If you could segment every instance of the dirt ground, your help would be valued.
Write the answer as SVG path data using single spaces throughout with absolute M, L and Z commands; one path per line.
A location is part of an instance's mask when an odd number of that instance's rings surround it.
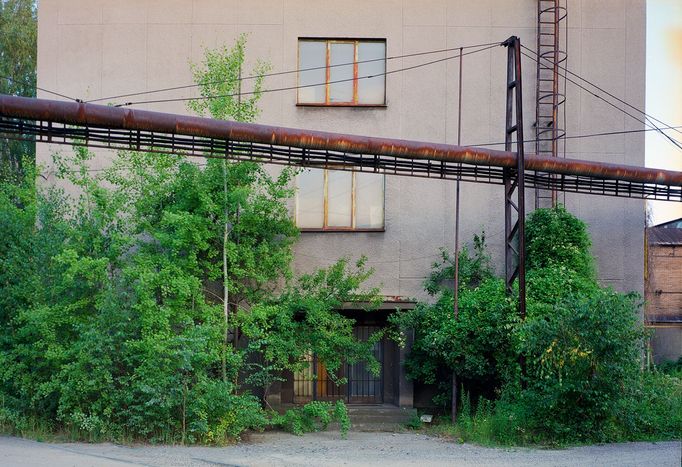
M 12 437 L 0 437 L 0 466 L 127 466 L 134 465 L 157 466 L 291 466 L 381 465 L 400 466 L 417 465 L 421 467 L 446 465 L 451 466 L 635 466 L 680 467 L 682 460 L 682 444 L 678 442 L 648 443 L 629 443 L 579 447 L 561 450 L 513 449 L 488 448 L 466 444 L 458 444 L 441 439 L 413 433 L 351 433 L 347 439 L 341 439 L 339 432 L 324 432 L 299 437 L 282 433 L 267 433 L 255 435 L 247 442 L 235 446 L 216 448 L 208 447 L 154 446 L 119 446 L 107 443 L 97 444 L 73 443 L 44 443 Z

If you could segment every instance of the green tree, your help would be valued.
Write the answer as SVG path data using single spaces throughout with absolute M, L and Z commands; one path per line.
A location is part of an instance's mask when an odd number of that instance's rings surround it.
M 448 286 L 453 276 L 454 261 L 449 253 L 443 250 L 441 260 L 434 264 L 432 272 L 425 284 L 425 289 L 434 299 L 420 303 L 412 310 L 396 315 L 392 320 L 403 329 L 415 329 L 415 339 L 410 357 L 405 364 L 409 377 L 428 384 L 438 384 L 439 392 L 434 402 L 445 408 L 451 401 L 451 375 L 455 372 L 459 381 L 477 393 L 493 396 L 510 377 L 513 367 L 513 342 L 510 331 L 516 320 L 514 300 L 506 295 L 503 280 L 494 277 L 485 243 L 485 234 L 475 236 L 472 254 L 466 247 L 459 253 L 461 273 L 458 319 L 454 319 L 452 287 Z
M 0 0 L 0 58 L 0 94 L 16 95 L 30 97 L 35 97 L 36 93 L 37 22 L 37 6 L 33 0 Z M 35 143 L 28 141 L 15 141 L 0 137 L 0 180 L 23 174 L 24 170 L 24 163 L 33 164 L 35 156 Z
M 590 250 L 591 244 L 586 224 L 566 210 L 562 205 L 552 209 L 538 209 L 529 214 L 526 224 L 527 268 L 535 270 L 555 266 L 568 268 L 581 277 L 590 280 L 596 280 L 594 261 Z
M 225 164 L 215 160 L 202 167 L 176 155 L 119 152 L 108 170 L 98 173 L 87 170 L 93 154 L 81 148 L 70 154 L 56 153 L 57 176 L 78 188 L 77 196 L 70 199 L 54 188 L 31 199 L 30 193 L 2 184 L 11 202 L 0 211 L 1 229 L 11 235 L 7 240 L 26 239 L 6 246 L 1 260 L 9 266 L 0 298 L 13 306 L 2 318 L 9 331 L 2 351 L 0 377 L 3 407 L 0 420 L 22 429 L 34 419 L 92 437 L 138 437 L 152 440 L 217 442 L 238 436 L 246 427 L 260 427 L 266 422 L 258 400 L 235 385 L 242 362 L 241 352 L 225 344 L 226 326 L 211 283 L 223 280 L 226 266 L 234 293 L 230 301 L 235 307 L 270 296 L 277 280 L 290 275 L 291 246 L 298 233 L 286 208 L 293 172 L 287 169 L 275 178 L 254 163 Z M 30 274 L 17 275 L 23 263 L 31 265 Z M 223 237 L 225 225 L 232 226 L 230 238 Z M 243 40 L 239 41 L 239 61 L 243 60 Z
M 361 286 L 369 271 L 348 269 L 345 262 L 292 282 L 290 266 L 292 247 L 298 233 L 287 208 L 294 172 L 286 169 L 274 176 L 257 164 L 210 160 L 200 165 L 178 155 L 119 151 L 106 171 L 89 171 L 94 154 L 78 146 L 74 151 L 54 154 L 57 179 L 76 188 L 69 197 L 58 187 L 35 188 L 35 174 L 0 183 L 0 327 L 0 428 L 26 433 L 37 425 L 46 430 L 68 430 L 75 438 L 219 443 L 234 440 L 247 428 L 261 429 L 268 421 L 259 401 L 240 380 L 241 376 L 256 378 L 269 370 L 244 366 L 245 354 L 269 350 L 283 356 L 276 348 L 295 344 L 287 333 L 299 312 L 308 308 L 306 326 L 298 334 L 331 363 L 372 357 L 368 345 L 352 339 L 352 321 L 341 317 L 333 308 L 354 297 L 367 297 Z M 237 329 L 235 315 L 226 324 L 225 303 L 245 317 L 245 328 L 254 333 L 254 347 L 244 350 L 227 342 L 227 324 Z M 225 63 L 242 63 L 243 37 L 233 51 L 222 49 Z M 258 318 L 272 309 L 276 327 Z M 314 407 L 297 415 L 320 415 L 322 408 Z M 229 284 L 230 299 L 222 301 L 222 285 Z M 347 421 L 341 408 L 334 407 L 335 418 Z M 255 109 L 245 103 L 244 112 L 254 116 Z M 210 61 L 222 62 L 210 51 Z M 297 361 L 300 351 L 289 359 Z
M 254 245 L 242 240 L 242 225 L 250 220 L 242 218 L 249 187 L 256 181 L 267 183 L 268 177 L 260 166 L 248 162 L 229 164 L 226 158 L 221 161 L 223 194 L 222 205 L 222 297 L 225 328 L 223 346 L 228 346 L 231 308 L 237 309 L 244 301 L 254 301 L 253 290 L 288 271 L 288 266 L 291 259 L 288 248 L 290 242 L 281 242 L 280 248 L 268 248 L 275 243 L 259 243 L 266 248 L 253 249 Z M 192 71 L 199 88 L 201 99 L 189 101 L 188 108 L 203 116 L 208 115 L 213 118 L 250 122 L 255 120 L 259 113 L 258 102 L 261 96 L 264 75 L 270 66 L 263 62 L 258 62 L 252 73 L 256 78 L 253 84 L 253 92 L 246 98 L 242 99 L 242 72 L 245 56 L 246 35 L 240 35 L 232 49 L 205 50 L 204 60 L 201 65 L 192 64 Z M 267 226 L 269 220 L 260 212 L 261 227 Z M 283 174 L 287 180 L 292 175 L 288 169 Z M 289 237 L 293 237 L 293 226 L 287 233 Z M 255 256 L 271 259 L 266 261 L 257 260 Z M 241 260 L 241 264 L 237 265 L 235 259 Z M 222 377 L 226 377 L 224 367 Z
M 414 310 L 399 315 L 396 319 L 401 326 L 415 328 L 415 343 L 407 364 L 413 378 L 428 383 L 440 383 L 444 390 L 449 389 L 449 375 L 454 371 L 462 377 L 469 392 L 480 398 L 476 416 L 472 416 L 467 392 L 462 394 L 463 408 L 458 429 L 486 435 L 505 443 L 599 441 L 632 439 L 655 436 L 668 438 L 675 435 L 682 411 L 679 397 L 682 387 L 680 380 L 643 373 L 641 368 L 644 333 L 640 317 L 641 299 L 635 294 L 623 294 L 601 286 L 597 282 L 587 225 L 561 207 L 534 211 L 528 218 L 527 318 L 520 322 L 515 309 L 516 298 L 506 294 L 502 280 L 492 276 L 483 247 L 478 239 L 473 260 L 465 250 L 460 256 L 468 282 L 461 285 L 459 319 L 455 322 L 452 311 L 452 293 L 442 282 L 451 276 L 451 261 L 446 254 L 424 286 L 436 300 L 418 304 Z M 494 413 L 482 396 L 497 399 Z M 519 358 L 525 358 L 524 372 L 520 371 Z M 449 400 L 441 395 L 436 400 L 446 405 Z M 650 408 L 642 401 L 651 401 L 657 405 Z

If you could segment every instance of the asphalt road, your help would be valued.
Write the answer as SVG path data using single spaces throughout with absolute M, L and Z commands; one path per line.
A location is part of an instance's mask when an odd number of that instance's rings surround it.
M 268 433 L 255 435 L 247 442 L 234 446 L 215 448 L 209 447 L 155 446 L 120 446 L 107 443 L 96 444 L 74 443 L 44 443 L 12 437 L 0 437 L 0 466 L 98 467 L 103 466 L 290 466 L 381 465 L 400 466 L 417 465 L 421 467 L 446 465 L 451 466 L 634 466 L 679 467 L 682 463 L 682 444 L 678 442 L 646 443 L 629 443 L 579 447 L 561 450 L 516 449 L 496 449 L 452 442 L 419 434 L 405 433 L 351 433 L 347 439 L 341 439 L 338 432 L 325 432 L 301 437 L 280 433 Z

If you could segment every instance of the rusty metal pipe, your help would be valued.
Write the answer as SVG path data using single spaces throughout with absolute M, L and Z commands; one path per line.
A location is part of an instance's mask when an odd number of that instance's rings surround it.
M 51 122 L 79 126 L 91 126 L 115 129 L 135 130 L 285 146 L 302 148 L 416 159 L 424 159 L 476 165 L 516 168 L 516 154 L 512 152 L 434 143 L 353 135 L 220 120 L 175 114 L 91 104 L 0 95 L 0 115 L 9 118 Z M 525 155 L 525 169 L 542 172 L 673 186 L 682 186 L 682 172 L 634 166 L 540 156 Z

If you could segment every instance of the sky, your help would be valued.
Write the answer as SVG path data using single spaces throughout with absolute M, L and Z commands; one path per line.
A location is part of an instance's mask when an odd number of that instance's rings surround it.
M 646 73 L 646 112 L 651 115 L 672 126 L 682 125 L 682 0 L 647 0 Z M 663 136 L 654 131 L 648 131 L 646 135 L 646 166 L 682 171 L 682 150 L 678 149 Z M 682 203 L 664 202 L 649 202 L 653 219 L 653 225 L 682 217 Z M 672 130 L 667 133 L 682 143 L 682 127 L 679 132 Z

